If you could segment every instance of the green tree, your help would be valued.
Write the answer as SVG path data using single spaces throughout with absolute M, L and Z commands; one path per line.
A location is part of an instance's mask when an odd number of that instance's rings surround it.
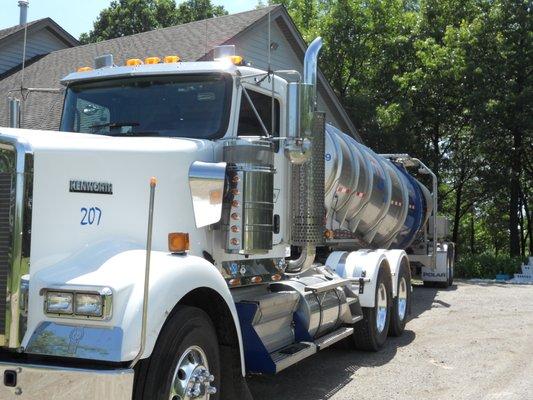
M 93 28 L 89 33 L 83 33 L 80 37 L 81 43 L 89 43 L 101 41 L 180 24 L 227 14 L 223 6 L 214 6 L 210 0 L 188 0 L 177 6 L 174 0 L 113 0 L 108 8 L 102 10 L 94 23 Z
M 320 66 L 366 143 L 378 151 L 408 152 L 425 160 L 439 176 L 442 211 L 453 219 L 453 235 L 463 252 L 506 251 L 513 255 L 533 253 L 532 223 L 533 165 L 530 155 L 533 150 L 533 126 L 532 41 L 533 36 L 531 2 L 523 0 L 282 0 L 307 42 L 320 34 L 325 40 Z
M 227 14 L 227 12 L 223 6 L 214 6 L 210 0 L 187 0 L 179 5 L 177 14 L 178 20 L 180 24 L 210 18 Z

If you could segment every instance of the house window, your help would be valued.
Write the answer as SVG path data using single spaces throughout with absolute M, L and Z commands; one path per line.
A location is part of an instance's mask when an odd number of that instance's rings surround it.
M 264 132 L 249 102 L 244 93 L 243 92 L 241 99 L 240 111 L 239 115 L 238 130 L 237 134 L 240 136 L 263 136 Z M 246 90 L 250 97 L 268 132 L 271 133 L 272 119 L 272 97 L 268 95 L 263 94 L 250 90 Z M 279 136 L 280 118 L 280 108 L 279 101 L 275 98 L 274 109 L 275 113 L 274 136 Z

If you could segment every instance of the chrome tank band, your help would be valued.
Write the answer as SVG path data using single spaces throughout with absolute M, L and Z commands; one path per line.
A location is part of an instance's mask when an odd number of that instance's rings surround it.
M 254 138 L 247 139 L 245 138 L 234 138 L 224 140 L 223 155 L 224 162 L 240 165 L 244 165 L 257 167 L 261 166 L 263 167 L 272 168 L 274 163 L 274 158 L 273 145 L 271 141 Z
M 16 387 L 10 387 L 0 384 L 0 399 L 5 400 L 29 400 L 42 399 L 69 400 L 73 399 L 80 400 L 108 399 L 119 400 L 132 400 L 134 371 L 130 369 L 106 370 L 97 370 L 70 368 L 66 368 L 18 363 L 0 362 L 0 373 L 3 377 L 7 370 L 9 374 L 16 373 Z

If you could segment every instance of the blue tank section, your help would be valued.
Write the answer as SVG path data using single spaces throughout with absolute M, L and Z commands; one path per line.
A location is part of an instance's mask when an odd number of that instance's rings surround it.
M 391 246 L 391 248 L 402 249 L 408 246 L 414 239 L 416 235 L 422 227 L 426 206 L 424 197 L 417 181 L 407 172 L 403 166 L 395 164 L 400 173 L 407 183 L 407 187 L 409 199 L 407 214 L 406 218 L 402 227 Z

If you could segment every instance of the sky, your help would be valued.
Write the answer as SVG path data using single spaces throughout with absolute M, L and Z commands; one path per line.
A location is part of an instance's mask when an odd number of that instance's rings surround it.
M 28 12 L 28 21 L 33 21 L 41 18 L 50 17 L 54 20 L 74 37 L 78 38 L 81 33 L 86 32 L 92 29 L 93 23 L 101 10 L 109 5 L 110 0 L 29 0 L 30 4 Z M 19 9 L 17 0 L 0 0 L 0 30 L 18 24 L 19 20 Z M 230 14 L 253 9 L 257 4 L 258 0 L 212 0 L 212 4 L 223 5 Z M 177 4 L 181 1 L 177 0 Z

